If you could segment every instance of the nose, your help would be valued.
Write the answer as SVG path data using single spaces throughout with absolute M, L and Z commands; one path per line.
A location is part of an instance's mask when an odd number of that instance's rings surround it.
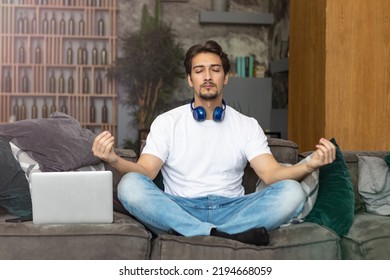
M 205 73 L 204 81 L 211 81 L 212 77 L 211 76 L 211 71 L 209 69 L 205 69 L 207 70 L 203 73 Z

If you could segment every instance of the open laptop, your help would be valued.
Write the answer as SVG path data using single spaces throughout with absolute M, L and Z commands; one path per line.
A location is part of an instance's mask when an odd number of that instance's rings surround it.
M 31 174 L 30 181 L 33 215 L 33 224 L 52 224 L 75 223 L 112 223 L 113 219 L 113 196 L 112 175 L 111 171 L 72 171 L 68 172 L 39 172 Z

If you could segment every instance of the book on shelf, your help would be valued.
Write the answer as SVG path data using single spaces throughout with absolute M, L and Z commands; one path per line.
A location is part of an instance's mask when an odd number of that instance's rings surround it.
M 236 58 L 236 76 L 239 77 L 254 77 L 254 57 L 252 56 L 239 56 L 237 57 Z

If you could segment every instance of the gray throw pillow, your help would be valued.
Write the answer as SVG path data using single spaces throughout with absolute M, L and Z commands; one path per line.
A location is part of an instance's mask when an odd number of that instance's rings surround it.
M 365 204 L 367 212 L 380 215 L 390 215 L 390 171 L 384 159 L 376 157 L 358 155 L 358 166 L 359 170 L 358 183 L 358 190 Z
M 75 119 L 68 115 L 59 112 L 55 112 L 46 119 L 38 119 L 24 120 L 0 125 L 0 135 L 13 143 L 27 154 L 39 164 L 41 171 L 45 172 L 50 171 L 67 171 L 74 170 L 83 166 L 99 164 L 101 161 L 92 154 L 92 145 L 95 138 L 95 134 L 89 130 L 81 127 L 80 123 Z

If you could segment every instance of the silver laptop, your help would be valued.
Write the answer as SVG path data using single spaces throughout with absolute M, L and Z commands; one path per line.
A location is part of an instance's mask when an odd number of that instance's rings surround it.
M 111 171 L 72 171 L 70 172 L 49 172 L 35 173 L 31 174 L 30 182 L 33 214 L 33 224 L 52 224 L 75 223 L 112 223 L 113 219 L 113 196 L 112 175 Z

